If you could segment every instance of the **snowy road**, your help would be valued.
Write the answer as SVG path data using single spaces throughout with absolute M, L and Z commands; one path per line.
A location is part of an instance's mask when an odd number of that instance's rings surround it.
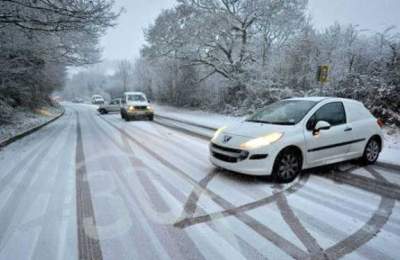
M 141 121 L 123 122 L 117 114 L 99 116 L 92 106 L 67 104 L 65 115 L 54 123 L 0 151 L 0 259 L 249 259 L 333 259 L 344 257 L 348 259 L 397 259 L 400 254 L 400 173 L 375 166 L 364 168 L 349 163 L 307 171 L 294 184 L 278 185 L 264 178 L 241 176 L 216 170 L 208 163 L 208 141 L 170 129 L 153 122 Z

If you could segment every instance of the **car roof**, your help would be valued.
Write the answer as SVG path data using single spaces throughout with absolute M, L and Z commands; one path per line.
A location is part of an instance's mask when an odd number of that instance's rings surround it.
M 327 99 L 330 99 L 330 97 L 320 97 L 317 96 L 313 97 L 302 97 L 290 98 L 286 100 L 298 100 L 311 101 L 320 102 Z
M 144 93 L 140 92 L 124 92 L 124 95 L 144 95 Z
M 297 100 L 312 101 L 316 102 L 329 101 L 338 101 L 349 102 L 353 102 L 360 103 L 359 101 L 352 99 L 343 98 L 335 97 L 322 97 L 316 96 L 314 97 L 299 97 L 287 99 L 288 100 Z

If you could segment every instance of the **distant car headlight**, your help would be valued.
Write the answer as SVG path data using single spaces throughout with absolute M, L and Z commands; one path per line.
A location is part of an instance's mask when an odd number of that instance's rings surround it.
M 239 146 L 243 149 L 256 149 L 265 146 L 267 146 L 281 139 L 283 135 L 283 133 L 275 132 L 276 133 L 272 133 L 265 136 L 253 139 L 242 144 Z
M 130 111 L 134 111 L 135 110 L 134 106 L 128 106 L 128 110 Z
M 218 129 L 217 130 L 214 134 L 213 139 L 212 137 L 212 141 L 215 141 L 218 137 L 223 131 L 224 130 L 227 128 L 226 126 L 224 127 L 222 127 Z
M 146 109 L 152 111 L 154 109 L 150 106 L 145 107 L 148 108 Z

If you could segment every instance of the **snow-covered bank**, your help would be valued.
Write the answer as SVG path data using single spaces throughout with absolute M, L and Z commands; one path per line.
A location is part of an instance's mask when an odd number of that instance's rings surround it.
M 385 142 L 384 148 L 379 158 L 379 161 L 392 164 L 400 165 L 400 131 L 399 129 L 389 128 L 385 128 L 385 138 L 384 142 Z
M 209 127 L 218 128 L 222 126 L 231 124 L 239 122 L 245 118 L 241 117 L 228 116 L 220 114 L 210 112 L 206 112 L 195 110 L 183 109 L 169 106 L 154 104 L 155 112 L 156 114 L 163 115 L 169 117 L 183 120 L 203 125 Z
M 32 111 L 25 109 L 18 109 L 14 110 L 11 118 L 5 123 L 0 123 L 0 143 L 6 140 L 22 133 L 36 127 L 41 125 L 56 117 L 62 113 L 63 109 L 61 106 L 57 107 L 52 107 L 48 106 Z
M 239 122 L 245 118 L 241 117 L 235 117 L 218 114 L 214 113 L 192 110 L 177 108 L 169 106 L 159 105 L 154 105 L 156 113 L 157 114 L 169 117 L 199 124 L 210 127 L 218 128 L 226 125 L 233 124 Z M 384 148 L 379 158 L 379 161 L 385 163 L 400 165 L 400 130 L 396 128 L 385 127 Z

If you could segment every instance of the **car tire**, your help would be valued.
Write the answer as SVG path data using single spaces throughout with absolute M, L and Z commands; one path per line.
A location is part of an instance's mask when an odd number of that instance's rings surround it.
M 149 117 L 148 115 L 148 120 L 151 121 L 155 120 L 154 119 L 154 115 L 150 115 Z
M 377 138 L 379 137 L 372 137 L 367 143 L 366 147 L 365 147 L 363 155 L 361 158 L 361 163 L 365 165 L 374 164 L 377 160 L 381 151 L 381 144 L 379 139 Z
M 125 112 L 121 110 L 121 118 L 125 120 L 126 122 L 127 120 L 127 116 Z
M 293 181 L 300 174 L 301 170 L 302 161 L 301 156 L 295 149 L 287 148 L 280 152 L 276 158 L 274 163 L 272 176 L 275 181 L 282 183 L 289 183 Z

